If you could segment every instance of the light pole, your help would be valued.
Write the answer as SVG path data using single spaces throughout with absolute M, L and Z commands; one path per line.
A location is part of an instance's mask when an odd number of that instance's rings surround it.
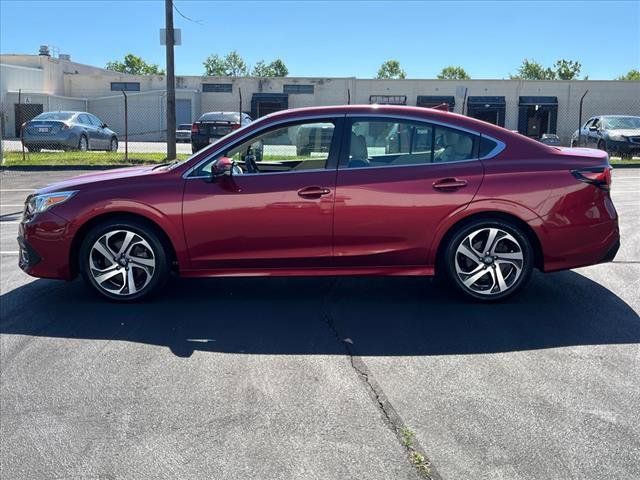
M 166 56 L 166 66 L 167 70 L 166 75 L 167 102 L 166 115 L 167 143 L 167 159 L 172 160 L 176 159 L 176 134 L 175 129 L 176 125 L 175 94 L 174 57 L 174 39 L 173 16 L 173 0 L 165 0 Z

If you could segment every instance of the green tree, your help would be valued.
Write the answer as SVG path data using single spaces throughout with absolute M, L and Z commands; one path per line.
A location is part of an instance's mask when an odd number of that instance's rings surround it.
M 235 50 L 230 52 L 226 55 L 224 60 L 227 71 L 227 75 L 232 77 L 247 76 L 248 74 L 248 68 L 243 58 Z
M 438 79 L 442 79 L 463 80 L 470 79 L 470 77 L 467 73 L 462 67 L 458 66 L 448 66 L 443 68 L 437 76 Z
M 554 62 L 554 67 L 557 78 L 561 80 L 572 80 L 577 78 L 579 74 L 581 69 L 581 65 L 578 61 L 574 61 L 570 60 L 561 59 Z
M 516 75 L 512 75 L 509 77 L 513 79 L 536 80 L 554 80 L 556 77 L 556 72 L 549 68 L 545 68 L 539 63 L 534 60 L 524 59 Z
M 377 74 L 377 79 L 402 79 L 406 78 L 406 73 L 401 67 L 399 61 L 394 59 L 390 59 L 383 63 L 380 67 Z
M 631 80 L 640 81 L 640 70 L 634 69 L 632 69 L 624 75 L 621 76 L 616 79 L 618 80 Z
M 223 58 L 216 54 L 213 54 L 207 57 L 203 63 L 205 70 L 205 75 L 210 76 L 226 76 L 226 68 L 225 63 Z
M 248 68 L 243 58 L 235 50 L 230 52 L 223 58 L 216 54 L 213 54 L 206 58 L 203 64 L 205 71 L 205 75 L 210 76 L 229 76 L 236 77 L 248 75 Z
M 160 75 L 164 75 L 165 71 L 155 64 L 148 63 L 138 56 L 128 53 L 130 54 L 125 55 L 123 63 L 117 60 L 108 62 L 106 65 L 106 69 L 123 73 L 138 75 L 151 75 L 155 74 Z
M 277 59 L 268 64 L 267 64 L 262 60 L 258 61 L 254 67 L 253 66 L 252 75 L 256 77 L 286 77 L 288 74 L 288 69 L 284 63 L 281 59 Z

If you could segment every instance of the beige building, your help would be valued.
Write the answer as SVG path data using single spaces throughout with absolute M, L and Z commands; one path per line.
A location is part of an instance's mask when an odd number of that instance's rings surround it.
M 346 78 L 278 78 L 177 76 L 176 81 L 177 123 L 191 123 L 206 111 L 245 111 L 256 117 L 281 109 L 320 105 L 386 103 L 427 106 L 447 103 L 452 111 L 476 117 L 534 137 L 547 133 L 557 133 L 565 145 L 579 125 L 580 98 L 588 91 L 583 104 L 582 121 L 599 114 L 619 114 L 640 115 L 640 81 L 622 81 L 431 80 L 427 79 L 389 80 Z M 0 55 L 0 89 L 2 132 L 4 138 L 15 137 L 22 123 L 41 111 L 69 109 L 88 111 L 98 116 L 120 134 L 124 133 L 124 97 L 126 93 L 128 106 L 128 131 L 130 139 L 155 141 L 164 139 L 166 98 L 164 75 L 139 76 L 123 74 L 73 62 L 66 54 L 55 58 L 44 55 Z

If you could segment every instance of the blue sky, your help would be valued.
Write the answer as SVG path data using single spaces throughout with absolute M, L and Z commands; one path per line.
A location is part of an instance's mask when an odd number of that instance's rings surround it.
M 192 24 L 175 13 L 175 26 L 182 29 L 182 46 L 176 47 L 176 73 L 180 75 L 198 75 L 203 73 L 202 60 L 211 53 L 223 54 L 235 48 L 251 65 L 261 59 L 283 58 L 292 76 L 339 76 L 374 77 L 380 64 L 389 57 L 398 59 L 410 78 L 433 78 L 446 64 L 462 65 L 473 78 L 508 78 L 526 57 L 550 66 L 558 58 L 577 59 L 583 64 L 582 73 L 593 79 L 610 79 L 640 66 L 640 1 L 530 2 L 526 1 L 472 2 L 348 2 L 340 1 L 320 2 L 302 1 L 222 2 L 175 0 L 175 6 L 186 15 L 201 22 Z M 156 0 L 138 1 L 29 1 L 1 0 L 0 5 L 0 52 L 5 53 L 36 53 L 40 44 L 52 45 L 78 62 L 101 66 L 130 52 L 164 67 L 164 49 L 160 46 L 158 29 L 164 25 L 164 2 Z

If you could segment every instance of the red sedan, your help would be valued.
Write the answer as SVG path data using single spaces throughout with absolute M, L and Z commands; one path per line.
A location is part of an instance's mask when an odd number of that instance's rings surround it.
M 534 268 L 546 272 L 611 261 L 620 247 L 617 214 L 609 194 L 611 176 L 606 151 L 551 147 L 493 125 L 448 112 L 415 107 L 339 106 L 290 110 L 272 114 L 231 133 L 182 162 L 121 169 L 81 176 L 44 188 L 27 198 L 19 235 L 21 269 L 34 276 L 70 280 L 79 273 L 99 293 L 113 300 L 135 300 L 161 288 L 172 273 L 185 277 L 319 275 L 442 275 L 463 293 L 479 300 L 496 300 L 512 294 L 524 285 Z

